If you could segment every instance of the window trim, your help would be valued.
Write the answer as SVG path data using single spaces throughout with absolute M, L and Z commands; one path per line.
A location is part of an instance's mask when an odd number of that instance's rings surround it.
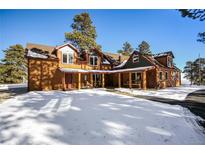
M 165 80 L 168 80 L 168 72 L 166 70 L 165 75 Z
M 168 56 L 167 59 L 167 67 L 171 67 L 170 68 L 173 66 L 173 59 L 172 58 Z M 169 65 L 170 63 L 170 66 Z
M 173 78 L 172 76 L 173 80 L 175 80 L 177 79 L 177 71 L 173 71 L 173 76 L 172 74 Z
M 62 53 L 62 64 L 67 64 L 68 58 L 68 57 L 67 53 Z M 66 62 L 64 62 L 64 55 L 66 55 Z
M 89 58 L 89 65 L 91 66 L 97 66 L 98 64 L 98 56 L 94 55 L 90 55 Z M 97 59 L 97 61 L 96 65 L 94 65 L 95 60 L 95 56 Z M 91 64 L 91 58 L 93 58 L 93 61 L 92 59 L 93 64 Z
M 139 72 L 133 72 L 132 75 L 134 74 L 134 80 L 131 77 L 132 82 L 135 81 L 135 82 L 141 82 L 142 81 L 142 73 L 139 73 Z M 138 74 L 140 76 L 140 79 L 138 80 Z M 133 77 L 133 76 L 132 77 Z
M 73 64 L 74 62 L 74 54 L 70 52 L 62 52 L 62 64 Z M 63 60 L 63 56 L 66 55 L 67 57 L 67 59 L 65 63 Z M 72 63 L 70 63 L 70 57 L 72 57 Z
M 138 54 L 134 54 L 132 58 L 132 62 L 134 63 L 138 63 L 139 61 L 139 55 Z M 137 60 L 137 61 L 133 61 L 137 59 L 133 59 L 136 57 L 138 57 Z
M 73 64 L 74 60 L 74 55 L 72 53 L 68 53 L 68 64 Z M 72 57 L 72 62 L 70 62 L 70 57 Z
M 163 79 L 163 72 L 161 70 L 159 73 L 159 80 L 162 81 Z M 160 75 L 161 73 L 161 77 L 160 79 Z

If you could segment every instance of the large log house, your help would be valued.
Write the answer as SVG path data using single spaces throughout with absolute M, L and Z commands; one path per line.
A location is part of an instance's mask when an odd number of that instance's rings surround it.
M 37 44 L 28 43 L 26 49 L 27 49 L 28 69 L 28 90 L 66 90 L 86 88 L 109 87 L 113 88 L 118 87 L 137 88 L 146 90 L 148 88 L 163 88 L 177 86 L 181 85 L 181 71 L 173 64 L 174 54 L 170 51 L 157 54 L 151 56 L 143 55 L 136 51 L 135 51 L 129 56 L 124 56 L 117 54 L 105 53 L 94 49 L 90 52 L 80 52 L 72 45 L 68 43 L 61 46 L 57 46 L 55 47 Z

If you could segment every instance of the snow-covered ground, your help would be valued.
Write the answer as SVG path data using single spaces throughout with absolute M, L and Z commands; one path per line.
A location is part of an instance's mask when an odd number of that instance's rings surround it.
M 187 85 L 183 85 L 179 87 L 172 87 L 164 89 L 156 90 L 141 90 L 137 89 L 121 88 L 117 88 L 115 89 L 122 92 L 126 92 L 132 94 L 137 95 L 152 96 L 165 98 L 172 99 L 180 100 L 184 100 L 188 94 L 197 90 L 204 89 L 205 89 L 205 86 L 201 86 L 191 85 L 193 86 Z
M 189 80 L 185 78 L 185 74 L 183 73 L 181 73 L 181 83 L 185 85 L 189 85 L 190 83 L 190 81 Z
M 0 84 L 0 90 L 9 90 L 11 88 L 20 88 L 27 87 L 27 83 L 23 83 L 19 84 Z
M 107 92 L 102 89 L 94 89 L 92 90 L 84 90 L 64 92 L 62 91 L 38 92 L 30 92 L 5 101 L 4 103 L 0 105 L 0 144 L 205 144 L 205 136 L 202 132 L 202 128 L 194 121 L 200 117 L 197 117 L 181 106 L 164 104 L 159 103 L 137 98 Z

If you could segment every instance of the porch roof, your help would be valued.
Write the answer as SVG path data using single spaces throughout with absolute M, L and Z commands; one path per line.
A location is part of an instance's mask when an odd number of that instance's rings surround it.
M 86 70 L 80 69 L 64 68 L 60 68 L 59 67 L 60 71 L 70 73 L 109 73 L 107 74 L 114 73 L 128 72 L 135 71 L 142 71 L 147 70 L 154 69 L 154 66 L 148 66 L 144 67 L 140 67 L 128 69 L 111 70 Z

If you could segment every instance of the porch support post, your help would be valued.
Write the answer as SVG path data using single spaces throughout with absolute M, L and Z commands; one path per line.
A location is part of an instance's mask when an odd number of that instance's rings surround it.
M 121 88 L 121 73 L 118 73 L 118 87 Z
M 102 88 L 106 87 L 105 86 L 104 73 L 102 75 Z
M 131 73 L 130 71 L 129 74 L 129 87 L 131 90 L 132 86 Z
M 159 71 L 157 67 L 156 69 L 156 87 L 158 90 L 159 86 L 158 88 L 159 84 Z
M 81 89 L 81 73 L 78 73 L 78 89 Z
M 142 83 L 143 90 L 146 90 L 147 88 L 147 84 L 146 80 L 147 82 L 146 75 L 146 71 L 147 70 L 143 71 L 142 75 L 143 77 L 143 81 L 142 79 L 143 85 Z
M 65 81 L 65 72 L 63 72 L 62 81 L 62 89 L 65 90 L 66 90 Z
M 93 75 L 94 74 L 90 73 L 90 82 L 92 88 L 93 86 Z

